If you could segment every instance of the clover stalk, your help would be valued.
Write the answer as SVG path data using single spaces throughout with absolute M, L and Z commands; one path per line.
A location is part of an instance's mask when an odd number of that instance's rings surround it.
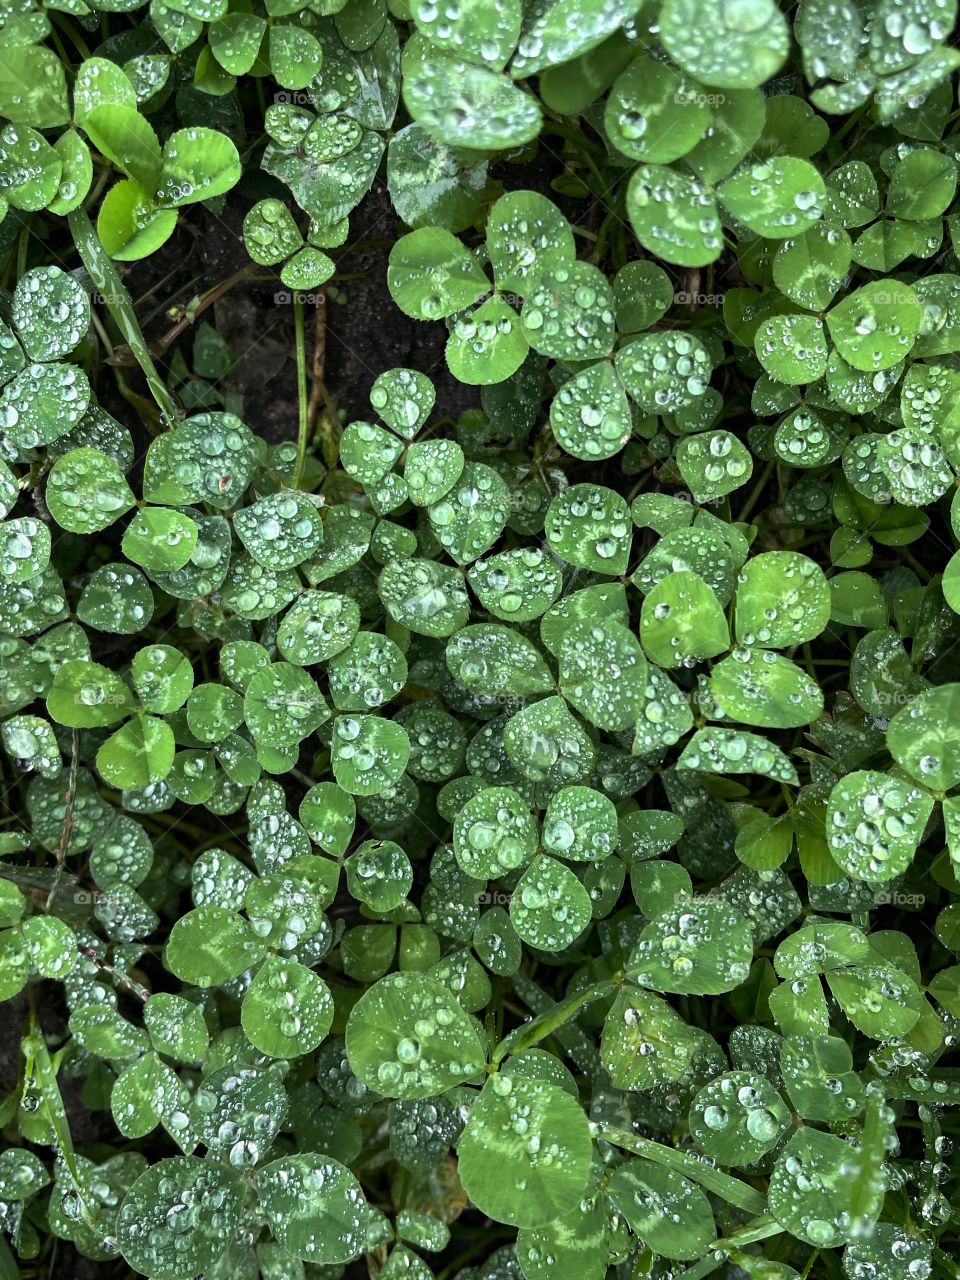
M 176 421 L 179 415 L 175 400 L 161 378 L 140 328 L 131 299 L 114 264 L 103 248 L 86 211 L 81 204 L 66 216 L 79 256 L 142 371 L 153 399 L 159 409 L 163 426 L 169 427 Z
M 296 459 L 291 484 L 294 489 L 300 489 L 305 463 L 310 421 L 305 339 L 304 304 L 299 294 L 294 292 L 293 299 L 297 380 L 298 414 L 298 430 Z

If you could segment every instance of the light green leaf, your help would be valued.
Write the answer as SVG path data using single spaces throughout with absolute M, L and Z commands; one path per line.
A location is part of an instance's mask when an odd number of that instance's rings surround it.
M 723 236 L 715 199 L 709 189 L 696 179 L 685 177 L 673 169 L 657 165 L 639 165 L 631 177 L 627 192 L 627 210 L 630 221 L 643 247 L 663 261 L 686 267 L 704 266 L 716 260 L 722 250 Z
M 447 145 L 494 151 L 520 146 L 536 137 L 540 130 L 541 114 L 536 100 L 513 84 L 505 74 L 473 64 L 453 55 L 422 47 L 412 54 L 409 44 L 404 57 L 403 97 L 413 119 L 427 132 Z
M 259 1170 L 255 1182 L 258 1201 L 277 1240 L 291 1256 L 322 1265 L 343 1264 L 360 1255 L 364 1248 L 369 1211 L 359 1184 L 351 1172 L 337 1161 L 317 1153 L 284 1156 Z
M 211 1268 L 240 1224 L 242 1201 L 242 1184 L 238 1172 L 207 1160 L 183 1156 L 159 1161 L 139 1176 L 125 1196 L 117 1218 L 119 1248 L 129 1266 L 159 1280 L 177 1280 L 184 1270 L 201 1271 Z
M 538 1227 L 574 1209 L 583 1197 L 589 1176 L 592 1144 L 588 1122 L 579 1104 L 557 1085 L 500 1074 L 491 1078 L 474 1104 L 458 1147 L 459 1174 L 465 1190 L 480 1211 L 497 1221 L 524 1227 Z
M 716 897 L 698 897 L 673 906 L 644 928 L 629 961 L 628 974 L 635 981 L 654 990 L 700 995 L 717 994 L 734 989 L 746 979 L 753 953 L 753 945 L 749 928 L 740 913 Z
M 758 235 L 772 239 L 786 239 L 807 229 L 821 218 L 826 197 L 826 187 L 817 169 L 807 161 L 790 156 L 780 156 L 755 164 L 727 179 L 717 191 L 721 202 L 729 213 Z
M 841 357 L 854 368 L 867 372 L 874 372 L 892 368 L 909 353 L 921 328 L 922 310 L 917 296 L 910 286 L 896 280 L 885 280 L 870 283 L 848 295 L 827 313 L 826 320 L 830 335 Z
M 685 1260 L 699 1258 L 707 1252 L 716 1235 L 713 1213 L 706 1195 L 692 1182 L 676 1171 L 639 1159 L 635 1159 L 615 1170 L 607 1191 L 612 1202 L 636 1234 L 651 1251 L 667 1258 Z
M 887 742 L 891 755 L 918 782 L 937 791 L 950 791 L 960 783 L 960 710 L 958 706 L 959 684 L 946 684 L 921 692 L 893 716 L 887 728 Z
M 850 773 L 835 784 L 830 794 L 826 821 L 828 846 L 835 861 L 848 875 L 871 882 L 885 881 L 900 875 L 911 863 L 933 807 L 933 800 L 928 794 L 898 778 L 872 770 L 858 770 Z
M 644 702 L 646 682 L 646 661 L 639 642 L 629 629 L 610 619 L 601 619 L 595 622 L 578 622 L 567 630 L 560 644 L 559 661 L 560 687 L 564 697 L 591 723 L 608 730 L 623 730 L 635 723 Z
M 248 921 L 234 912 L 215 905 L 205 905 L 188 912 L 175 923 L 166 946 L 166 960 L 172 972 L 193 986 L 208 987 L 218 986 L 250 968 L 263 956 L 263 946 L 256 938 Z
M 671 668 L 681 667 L 715 656 L 728 648 L 730 641 L 727 620 L 714 591 L 696 574 L 685 569 L 665 575 L 645 596 L 641 608 L 639 637 L 648 657 L 662 667 Z
M 391 250 L 387 278 L 391 296 L 404 313 L 417 319 L 432 320 L 442 318 L 471 305 L 489 291 L 489 283 L 474 256 L 448 231 L 434 227 L 412 232 L 399 239 Z
M 666 49 L 676 63 L 702 83 L 719 88 L 743 89 L 761 85 L 778 71 L 787 57 L 789 42 L 788 25 L 773 0 L 753 0 L 748 4 L 725 5 L 722 0 L 667 0 L 660 15 L 660 35 Z
M 327 986 L 317 974 L 294 960 L 270 956 L 258 972 L 243 998 L 241 1009 L 241 1023 L 248 1040 L 262 1053 L 274 1058 L 289 1059 L 311 1052 L 329 1032 L 333 1017 L 333 1003 Z
M 462 1083 L 483 1069 L 485 1053 L 477 1024 L 464 1012 L 450 991 L 423 974 L 409 972 L 390 975 L 371 986 L 354 1006 L 347 1023 L 346 1050 L 353 1073 L 371 1089 L 384 1096 L 411 1099 L 430 1097 Z
M 736 650 L 713 668 L 710 678 L 710 690 L 721 715 L 741 723 L 767 728 L 790 728 L 812 723 L 822 714 L 824 706 L 823 695 L 818 684 L 798 666 L 786 658 L 765 650 L 743 648 Z
M 785 648 L 813 639 L 823 631 L 830 617 L 830 594 L 824 574 L 813 560 L 796 552 L 762 552 L 749 559 L 743 569 L 736 593 L 735 622 L 736 637 L 742 644 L 767 648 Z
M 525 870 L 510 901 L 510 918 L 519 937 L 532 946 L 550 952 L 560 951 L 571 945 L 590 923 L 592 911 L 589 895 L 573 871 L 552 857 L 541 855 Z

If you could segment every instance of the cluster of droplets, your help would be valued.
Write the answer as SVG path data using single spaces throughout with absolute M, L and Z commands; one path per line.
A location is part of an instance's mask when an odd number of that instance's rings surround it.
M 379 375 L 370 391 L 370 402 L 385 423 L 407 439 L 412 438 L 427 419 L 435 402 L 435 390 L 429 378 L 414 369 L 396 368 Z
M 529 1102 L 530 1092 L 525 1090 L 522 1094 L 515 1093 L 510 1075 L 499 1073 L 491 1077 L 491 1089 L 504 1106 L 501 1129 L 512 1145 L 517 1138 L 521 1140 L 523 1152 L 531 1170 L 548 1170 L 555 1166 L 559 1166 L 566 1153 L 560 1142 L 552 1137 L 545 1138 L 540 1126 L 536 1108 Z M 518 1191 L 522 1192 L 527 1187 L 526 1178 L 521 1178 L 516 1183 Z
M 625 503 L 621 512 L 619 503 L 612 506 L 610 493 L 591 485 L 577 485 L 560 496 L 564 501 L 554 500 L 548 512 L 546 530 L 548 541 L 560 554 L 572 551 L 577 543 L 584 542 L 601 563 L 623 558 L 632 540 L 632 527 Z
M 517 322 L 516 315 L 509 310 L 498 310 L 495 317 L 479 313 L 468 313 L 456 318 L 453 329 L 453 337 L 456 342 L 468 347 L 475 357 L 482 358 L 490 356 L 498 342 L 510 338 L 516 330 Z
M 561 10 L 563 21 L 561 26 L 555 6 L 530 12 L 526 17 L 511 67 L 514 78 L 525 78 L 549 67 L 569 62 L 576 54 L 599 43 L 629 17 L 633 11 L 630 5 L 622 0 L 603 0 L 589 7 L 565 6 Z
M 395 1037 L 392 1057 L 385 1057 L 379 1064 L 376 1072 L 377 1080 L 386 1092 L 392 1094 L 414 1089 L 441 1089 L 445 1076 L 468 1078 L 476 1073 L 477 1062 L 460 1061 L 454 1056 L 446 1057 L 446 1051 L 449 1046 L 445 1043 L 455 1025 L 456 1015 L 445 1001 L 438 1000 L 432 1008 L 423 1000 L 416 1000 L 411 1011 L 414 1015 L 410 1024 L 411 1034 Z M 443 1055 L 441 1060 L 436 1059 L 438 1052 Z
M 643 411 L 662 414 L 674 413 L 690 406 L 705 394 L 712 369 L 710 358 L 702 344 L 693 336 L 680 332 L 662 332 L 643 336 L 630 342 L 617 353 L 616 366 L 628 391 Z
M 601 364 L 579 372 L 562 386 L 551 403 L 550 420 L 555 437 L 563 449 L 575 457 L 590 461 L 603 460 L 619 452 L 630 438 L 632 425 L 629 405 L 621 385 L 608 364 Z
M 290 602 L 297 592 L 297 584 L 283 571 L 275 571 L 249 558 L 243 559 L 238 557 L 232 561 L 223 589 L 223 601 L 245 618 L 261 618 L 272 616 Z
M 877 446 L 877 458 L 895 500 L 907 506 L 918 507 L 929 505 L 936 501 L 954 482 L 954 473 L 941 448 L 932 434 L 920 428 L 903 428 L 882 437 Z
M 469 612 L 469 601 L 461 578 L 454 571 L 438 562 L 418 559 L 414 561 L 394 561 L 386 566 L 380 578 L 380 590 L 384 603 L 398 621 L 412 625 L 412 629 L 432 634 L 426 627 L 438 627 L 437 634 L 447 634 L 446 620 L 451 616 L 461 617 L 465 623 Z
M 304 665 L 330 658 L 347 647 L 357 633 L 359 625 L 359 610 L 353 598 L 338 593 L 313 590 L 303 592 L 283 619 L 277 641 L 281 653 L 291 661 Z
M 526 802 L 513 788 L 491 788 L 482 792 L 465 806 L 454 825 L 454 849 L 459 862 L 468 875 L 486 878 L 491 874 L 516 870 L 528 861 L 535 847 L 536 830 Z
M 32 517 L 22 517 L 0 524 L 0 578 L 10 582 L 22 581 L 35 576 L 43 570 L 49 561 L 51 541 L 50 533 L 45 524 Z
M 408 487 L 411 500 L 418 505 L 426 505 L 436 502 L 447 494 L 461 476 L 464 466 L 464 458 L 462 450 L 456 442 L 443 439 L 424 441 L 411 446 L 407 454 L 404 469 L 404 479 Z
M 673 261 L 677 254 L 689 252 L 690 240 L 709 253 L 719 253 L 723 243 L 722 228 L 714 197 L 703 185 L 663 166 L 639 166 L 630 182 L 628 202 L 634 224 L 642 223 L 642 242 L 653 251 L 661 250 L 663 259 Z
M 447 494 L 428 508 L 430 525 L 438 541 L 459 563 L 467 563 L 480 557 L 500 536 L 509 514 L 509 492 L 503 479 L 492 468 L 480 463 L 467 463 L 458 481 Z
M 506 78 L 450 54 L 434 54 L 419 64 L 413 62 L 406 72 L 405 95 L 412 114 L 424 129 L 454 146 L 466 146 L 478 150 L 503 148 L 508 141 L 520 145 L 536 136 L 541 122 L 540 110 L 535 99 L 521 91 Z
M 396 644 L 388 638 L 364 632 L 358 635 L 351 646 L 333 659 L 328 668 L 331 697 L 336 706 L 344 710 L 372 710 L 388 702 L 401 692 L 406 682 L 407 667 L 406 660 Z
M 300 145 L 304 156 L 316 163 L 326 163 L 340 159 L 356 149 L 362 140 L 363 132 L 360 123 L 349 116 L 337 114 L 326 114 L 316 119 L 305 132 Z
M 302 244 L 302 238 L 294 220 L 284 204 L 276 198 L 269 198 L 259 202 L 249 211 L 244 220 L 244 241 L 253 259 L 265 265 L 277 263 L 298 250 Z
M 168 1269 L 179 1260 L 190 1267 L 195 1247 L 194 1233 L 200 1231 L 217 1241 L 231 1238 L 237 1225 L 239 1209 L 235 1193 L 229 1194 L 216 1167 L 191 1164 L 188 1177 L 178 1177 L 173 1161 L 165 1161 L 152 1167 L 142 1179 L 150 1182 L 150 1191 L 144 1190 L 144 1196 L 129 1194 L 121 1206 L 118 1216 L 119 1239 L 126 1258 L 142 1263 L 145 1270 Z
M 681 464 L 695 488 L 698 499 L 703 500 L 709 497 L 721 496 L 744 483 L 751 473 L 752 461 L 748 452 L 731 433 L 724 431 L 714 431 L 689 437 L 685 440 Z
M 862 785 L 845 786 L 841 795 L 834 788 L 827 819 L 827 839 L 831 850 L 845 870 L 866 880 L 884 880 L 897 873 L 904 842 L 911 852 L 920 836 L 915 800 L 919 798 L 914 788 L 881 774 L 866 774 Z
M 742 1072 L 724 1075 L 707 1085 L 697 1096 L 691 1109 L 691 1126 L 695 1120 L 705 1129 L 701 1137 L 698 1131 L 698 1142 L 709 1155 L 713 1150 L 713 1140 L 743 1143 L 745 1161 L 755 1158 L 773 1145 L 783 1132 L 785 1125 L 785 1108 L 764 1079 Z
M 522 314 L 523 325 L 533 346 L 547 354 L 583 360 L 607 354 L 612 344 L 614 332 L 613 296 L 609 284 L 599 270 L 583 263 L 558 266 L 535 282 L 524 303 Z
M 561 950 L 570 944 L 590 920 L 589 898 L 570 871 L 549 857 L 539 857 L 526 871 L 511 902 L 510 913 L 518 934 L 533 945 L 550 950 Z
M 815 412 L 804 407 L 792 411 L 777 427 L 774 438 L 774 446 L 779 457 L 792 466 L 803 467 L 819 466 L 828 459 L 833 449 L 834 437 Z
M 55 266 L 37 267 L 25 274 L 17 284 L 12 305 L 12 318 L 28 354 L 38 361 L 54 360 L 69 353 L 82 339 L 89 325 L 90 313 L 87 296 L 77 281 Z
M 539 615 L 544 609 L 540 602 L 545 597 L 550 604 L 559 595 L 562 580 L 556 565 L 539 547 L 524 547 L 501 553 L 486 560 L 479 560 L 471 567 L 469 579 L 483 606 L 498 616 L 505 616 L 512 620 L 523 621 Z
M 238 511 L 234 518 L 234 528 L 250 555 L 266 568 L 280 570 L 291 568 L 309 558 L 318 548 L 322 539 L 322 525 L 316 509 L 306 496 L 287 490 L 262 500 L 251 507 Z
M 34 363 L 25 368 L 4 388 L 0 406 L 0 427 L 20 449 L 33 449 L 52 442 L 67 434 L 80 422 L 90 402 L 90 386 L 82 369 L 66 364 L 47 365 Z
M 65 508 L 64 524 L 75 532 L 93 532 L 103 527 L 128 508 L 132 500 L 132 494 L 120 475 L 111 467 L 103 465 L 106 460 L 94 450 L 81 448 L 70 451 L 55 462 L 48 475 L 47 482 L 48 502 L 58 517 Z
M 687 769 L 723 773 L 748 772 L 770 777 L 785 783 L 796 783 L 796 773 L 788 758 L 775 746 L 760 736 L 733 729 L 708 728 L 700 731 L 684 751 L 681 765 Z
M 159 439 L 163 441 L 156 464 L 157 478 L 162 482 L 169 477 L 186 491 L 188 501 L 207 501 L 220 508 L 231 505 L 248 485 L 255 461 L 255 440 L 249 429 L 232 414 L 209 413 L 189 421 Z M 150 479 L 153 448 L 147 462 L 147 483 Z

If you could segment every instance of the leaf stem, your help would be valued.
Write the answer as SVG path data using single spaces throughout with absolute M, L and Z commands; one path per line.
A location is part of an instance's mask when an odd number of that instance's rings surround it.
M 750 493 L 744 506 L 737 517 L 739 523 L 744 523 L 759 499 L 774 469 L 774 463 L 769 461 L 764 468 Z
M 685 1152 L 602 1123 L 597 1126 L 600 1136 L 613 1145 L 629 1151 L 688 1177 L 727 1202 L 751 1214 L 761 1215 L 766 1207 L 766 1197 L 754 1188 Z
M 65 809 L 63 825 L 56 852 L 56 865 L 53 881 L 45 905 L 45 911 L 49 911 L 58 893 L 63 876 L 66 858 L 73 828 L 73 812 L 77 787 L 79 756 L 79 733 L 74 727 L 71 731 L 71 756 L 68 774 L 67 789 L 65 795 Z
M 309 398 L 307 384 L 307 370 L 304 316 L 304 304 L 299 294 L 295 292 L 293 298 L 295 333 L 295 346 L 297 374 L 298 412 L 298 430 L 296 459 L 291 483 L 293 488 L 300 489 L 305 463 L 309 429 Z
M 680 1273 L 677 1280 L 700 1280 L 714 1271 L 736 1254 L 743 1245 L 760 1241 L 782 1233 L 782 1229 L 778 1222 L 769 1215 L 763 1213 L 730 1234 L 713 1242 L 707 1255 Z
M 137 320 L 131 299 L 114 264 L 104 250 L 85 209 L 81 205 L 68 214 L 68 224 L 81 260 L 100 294 L 101 298 L 124 337 L 142 371 L 151 394 L 160 411 L 162 425 L 169 428 L 179 416 L 175 400 L 161 379 Z
M 517 1053 L 537 1043 L 565 1024 L 587 1005 L 614 990 L 616 982 L 612 979 L 606 979 L 586 988 L 536 1016 L 528 1022 L 510 1032 L 494 1049 L 491 1060 L 496 1067 L 508 1054 Z
M 56 1145 L 71 1176 L 83 1211 L 86 1212 L 78 1167 L 66 1112 L 57 1081 L 57 1071 L 54 1067 L 35 1009 L 30 1016 L 29 1032 L 21 1044 L 25 1062 L 25 1077 L 33 1080 L 39 1089 L 47 1119 L 53 1132 Z

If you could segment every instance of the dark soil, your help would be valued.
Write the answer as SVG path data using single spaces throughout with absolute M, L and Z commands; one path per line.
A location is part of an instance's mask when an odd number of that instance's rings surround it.
M 409 366 L 429 375 L 438 386 L 437 416 L 453 417 L 477 402 L 477 393 L 457 382 L 447 370 L 443 355 L 446 333 L 443 324 L 422 324 L 403 316 L 391 300 L 385 280 L 390 245 L 405 229 L 397 218 L 384 185 L 378 182 L 351 218 L 351 235 L 346 245 L 329 251 L 337 266 L 334 296 L 327 297 L 322 331 L 324 379 L 329 395 L 348 420 L 371 417 L 368 395 L 376 375 L 394 366 Z M 281 281 L 278 268 L 262 268 L 233 286 L 198 318 L 210 322 L 229 344 L 235 360 L 221 387 L 243 395 L 243 418 L 253 431 L 273 444 L 296 438 L 298 416 L 293 312 L 289 291 Z M 250 265 L 242 238 L 242 221 L 251 201 L 232 194 L 219 214 L 198 206 L 182 215 L 175 237 L 159 253 L 132 265 L 124 277 L 148 341 L 157 344 L 175 323 L 170 314 Z M 164 374 L 178 348 L 190 365 L 196 326 L 189 326 L 157 361 Z M 317 333 L 315 294 L 306 294 L 307 359 L 311 362 Z

